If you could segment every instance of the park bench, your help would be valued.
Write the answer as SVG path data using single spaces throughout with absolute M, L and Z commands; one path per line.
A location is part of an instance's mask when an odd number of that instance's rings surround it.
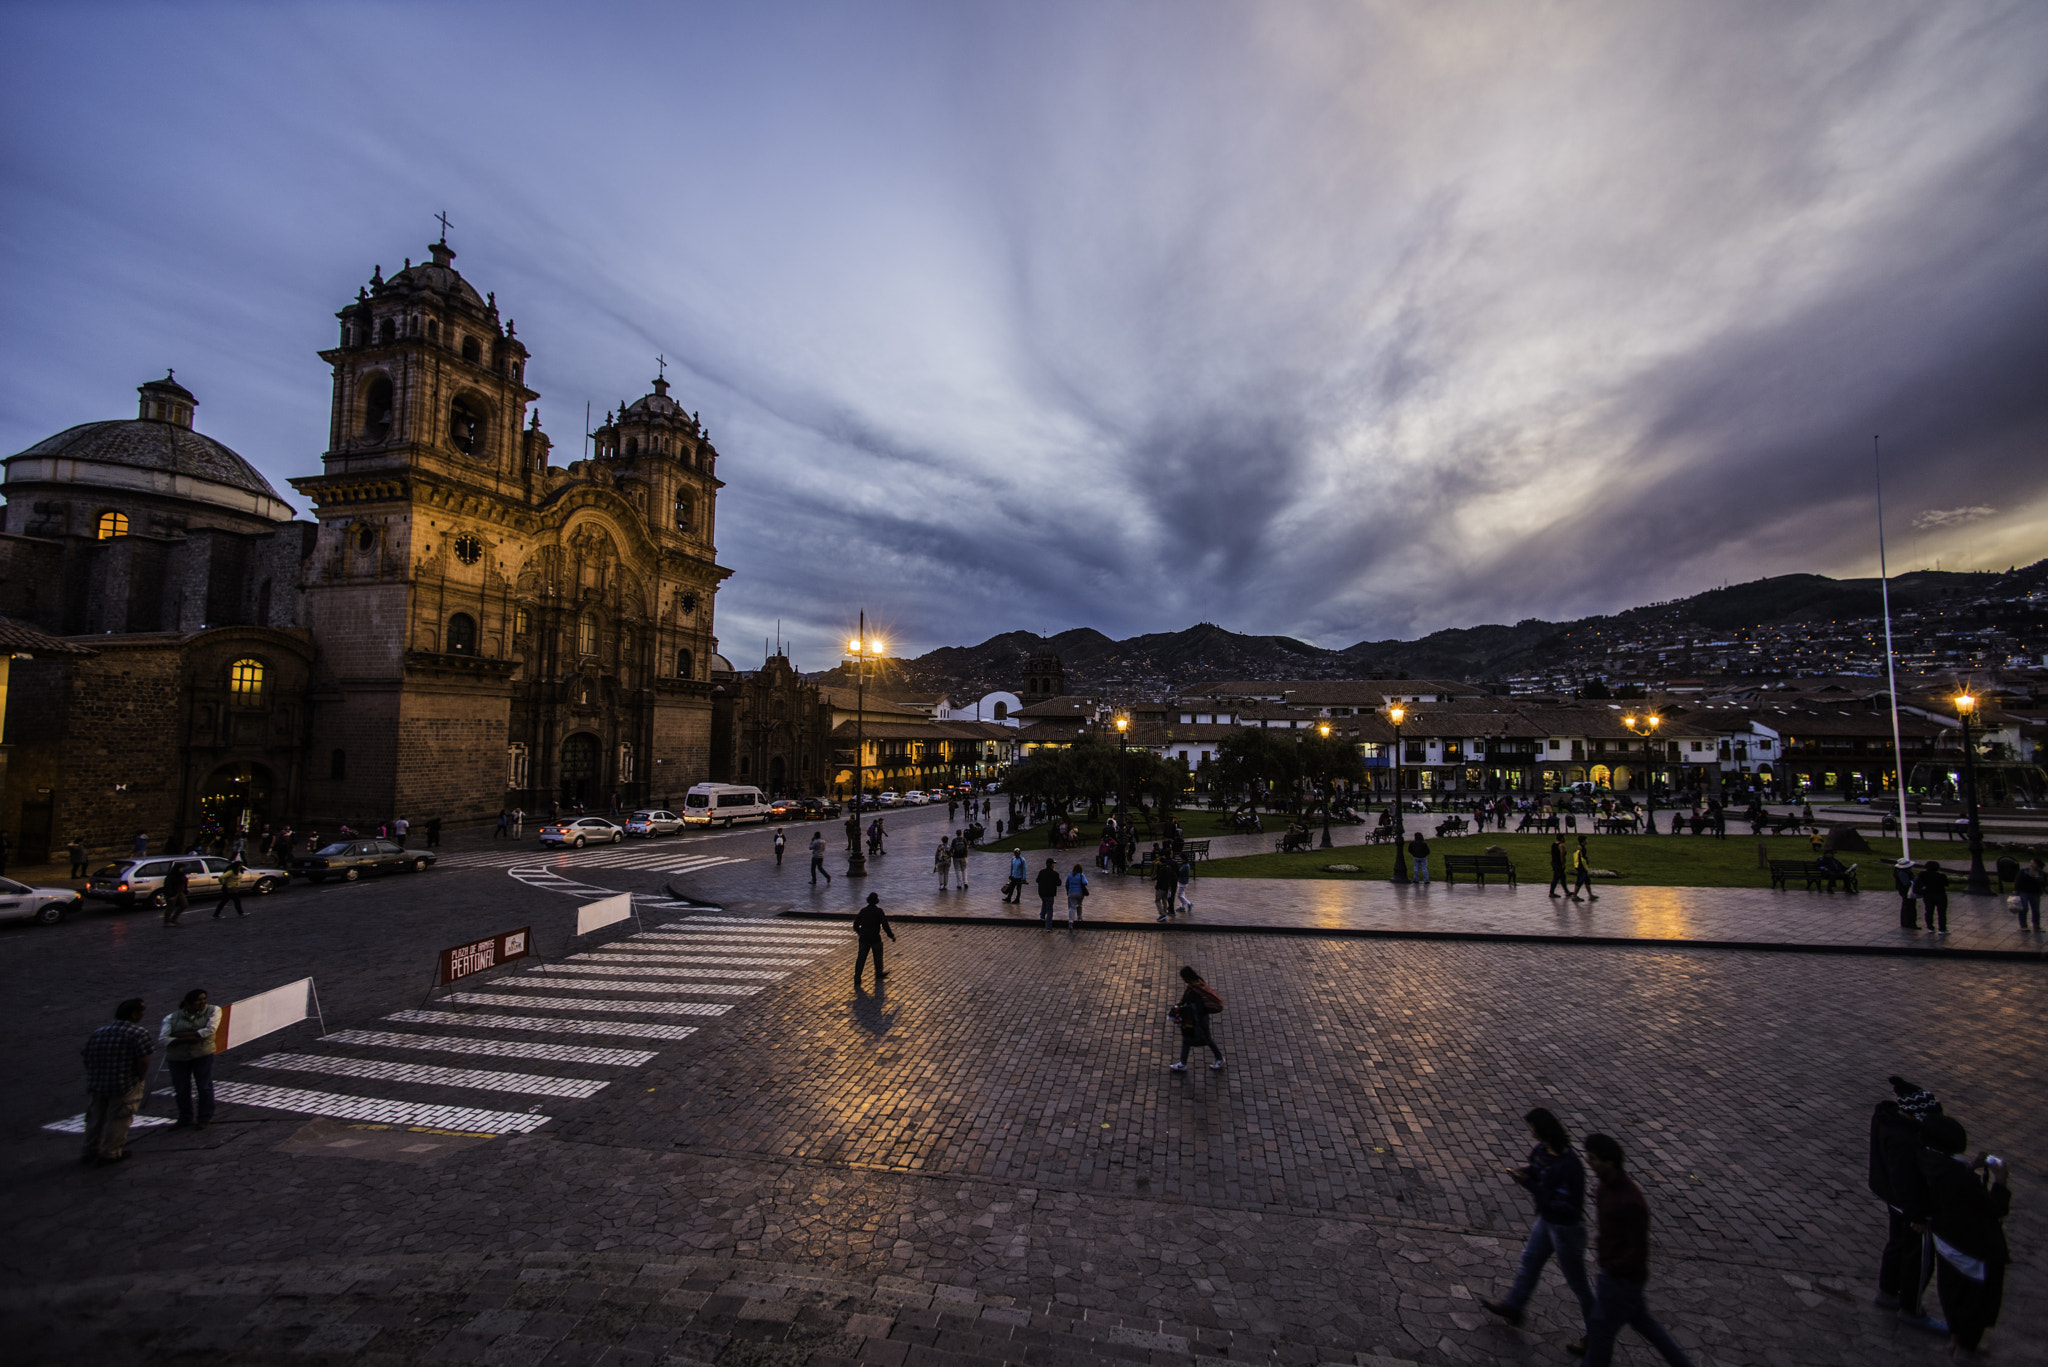
M 1857 865 L 1850 865 L 1843 869 L 1829 869 L 1814 861 L 1772 859 L 1768 862 L 1772 888 L 1785 889 L 1791 879 L 1803 879 L 1808 890 L 1824 887 L 1832 892 L 1837 882 L 1842 883 L 1847 891 L 1853 893 L 1859 892 Z
M 1210 859 L 1210 841 L 1206 839 L 1182 841 L 1182 851 L 1191 863 Z M 1162 853 L 1163 844 L 1154 844 L 1146 850 L 1139 862 L 1130 866 L 1133 871 L 1149 876 Z
M 1471 875 L 1483 886 L 1488 876 L 1503 878 L 1512 886 L 1518 886 L 1515 865 L 1508 857 L 1497 855 L 1448 855 L 1444 857 L 1445 880 L 1446 884 L 1455 884 L 1457 874 L 1462 872 Z
M 1442 839 L 1450 835 L 1463 834 L 1468 830 L 1469 824 L 1463 816 L 1451 816 L 1436 824 L 1435 833 L 1437 838 Z
M 1273 847 L 1275 852 L 1282 853 L 1307 850 L 1313 847 L 1315 839 L 1313 833 L 1287 833 L 1274 841 Z

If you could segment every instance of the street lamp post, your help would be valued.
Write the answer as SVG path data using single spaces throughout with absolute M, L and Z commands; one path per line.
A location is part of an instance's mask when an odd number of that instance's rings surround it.
M 1395 856 L 1393 882 L 1397 884 L 1407 884 L 1411 881 L 1405 853 L 1403 801 L 1402 792 L 1402 724 L 1405 718 L 1405 709 L 1397 704 L 1389 708 L 1387 715 L 1395 729 L 1395 763 L 1394 768 Z
M 1127 738 L 1130 720 L 1127 714 L 1119 714 L 1113 721 L 1119 737 L 1119 757 L 1117 806 L 1116 813 L 1119 829 L 1119 839 L 1123 839 L 1123 830 L 1127 820 L 1126 803 L 1126 791 L 1128 787 Z
M 1654 763 L 1655 757 L 1651 748 L 1662 718 L 1654 713 L 1648 713 L 1643 716 L 1625 715 L 1621 723 L 1634 734 L 1645 737 L 1645 754 L 1648 760 L 1645 766 L 1645 785 L 1648 808 L 1647 813 L 1646 834 L 1657 834 L 1654 791 L 1655 787 Z
M 1971 733 L 1971 718 L 1977 714 L 1977 699 L 1965 692 L 1954 699 L 1962 730 L 1964 765 L 1964 795 L 1968 842 L 1971 856 L 1971 866 L 1965 890 L 1972 894 L 1989 895 L 1992 891 L 1984 862 L 1983 847 L 1973 739 Z
M 1320 848 L 1329 849 L 1333 847 L 1330 823 L 1330 812 L 1332 795 L 1327 749 L 1325 745 L 1322 756 L 1323 816 Z M 1325 722 L 1319 725 L 1318 730 L 1322 739 L 1327 742 L 1331 732 L 1329 724 Z
M 865 757 L 864 722 L 864 687 L 870 661 L 883 650 L 883 641 L 867 638 L 864 609 L 859 617 L 859 634 L 848 642 L 848 650 L 855 666 L 857 704 L 857 726 L 854 805 L 857 830 L 848 859 L 846 874 L 849 878 L 864 877 L 867 872 L 862 840 L 860 815 L 864 812 L 864 779 Z

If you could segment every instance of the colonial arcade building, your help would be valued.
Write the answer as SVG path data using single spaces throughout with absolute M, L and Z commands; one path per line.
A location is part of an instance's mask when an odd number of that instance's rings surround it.
M 312 508 L 308 524 L 240 456 L 193 430 L 197 398 L 170 380 L 145 386 L 138 419 L 75 427 L 7 460 L 5 529 L 0 535 L 0 613 L 94 649 L 94 655 L 17 663 L 6 741 L 36 790 L 10 781 L 0 825 L 19 833 L 25 802 L 46 804 L 30 824 L 101 847 L 124 847 L 138 829 L 180 843 L 228 823 L 484 817 L 502 807 L 678 798 L 710 769 L 715 593 L 728 573 L 714 559 L 718 451 L 660 378 L 649 393 L 607 415 L 591 458 L 554 466 L 526 376 L 531 355 L 510 322 L 456 270 L 445 240 L 387 279 L 379 269 L 338 316 L 328 445 L 319 472 L 290 481 Z M 74 761 L 111 748 L 104 766 Z

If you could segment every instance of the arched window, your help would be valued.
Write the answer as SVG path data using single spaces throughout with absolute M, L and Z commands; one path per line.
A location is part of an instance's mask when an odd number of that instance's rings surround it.
M 338 748 L 331 751 L 330 758 L 330 780 L 344 780 L 346 776 L 346 754 L 344 750 Z
M 993 718 L 997 721 L 1003 721 L 1008 717 L 1009 711 L 1007 702 L 999 701 L 993 705 Z
M 638 438 L 630 438 L 627 443 L 627 455 L 637 455 L 639 451 L 639 442 Z
M 584 655 L 593 655 L 597 653 L 598 645 L 598 631 L 596 617 L 588 612 L 579 617 L 578 628 L 578 652 Z
M 125 514 L 112 510 L 101 512 L 96 521 L 96 537 L 100 540 L 106 540 L 125 535 L 129 532 L 129 520 Z
M 473 364 L 480 363 L 481 357 L 481 350 L 479 341 L 476 337 L 468 336 L 462 342 L 461 353 L 464 360 Z
M 377 528 L 366 525 L 359 529 L 356 539 L 357 549 L 366 553 L 375 551 L 377 544 Z
M 463 395 L 453 399 L 450 407 L 449 440 L 463 454 L 478 455 L 484 450 L 486 435 L 486 417 L 481 405 L 469 396 Z
M 687 679 L 693 677 L 693 656 L 691 651 L 685 649 L 677 651 L 676 664 L 676 678 Z
M 381 322 L 379 333 L 379 339 L 382 344 L 389 345 L 395 341 L 395 320 L 387 318 Z
M 675 524 L 678 530 L 689 532 L 694 531 L 695 523 L 694 499 L 688 492 L 678 493 L 675 503 Z
M 531 629 L 531 617 L 528 609 L 522 607 L 515 610 L 514 625 L 515 635 L 524 635 L 529 633 Z
M 381 441 L 389 435 L 393 421 L 393 384 L 387 376 L 379 374 L 371 378 L 366 387 L 362 413 L 363 419 L 361 431 L 363 439 L 370 441 Z
M 229 684 L 231 699 L 236 705 L 249 706 L 261 704 L 265 671 L 262 662 L 249 658 L 236 660 L 230 667 Z
M 448 653 L 475 654 L 477 649 L 477 623 L 470 614 L 457 612 L 448 619 L 446 638 L 446 649 Z

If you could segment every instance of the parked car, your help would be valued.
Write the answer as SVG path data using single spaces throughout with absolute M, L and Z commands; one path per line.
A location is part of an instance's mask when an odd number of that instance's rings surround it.
M 305 877 L 317 884 L 333 877 L 352 882 L 369 873 L 425 871 L 437 860 L 436 854 L 422 850 L 406 850 L 391 840 L 358 838 L 336 842 L 293 860 L 291 872 Z
M 908 790 L 901 795 L 901 801 L 904 805 L 911 806 L 926 805 L 930 799 L 922 790 Z
M 663 836 L 677 834 L 685 828 L 680 815 L 664 810 L 643 810 L 633 812 L 625 824 L 624 829 L 626 835 L 640 837 Z
M 769 821 L 770 807 L 767 797 L 755 786 L 712 783 L 700 783 L 691 787 L 686 794 L 683 815 L 687 823 L 730 827 L 738 822 Z
M 780 822 L 802 819 L 805 802 L 799 798 L 778 798 L 769 805 L 769 820 Z
M 0 920 L 29 920 L 43 924 L 55 923 L 65 912 L 82 905 L 83 895 L 69 888 L 36 888 L 0 876 Z
M 817 820 L 839 817 L 843 812 L 842 804 L 827 798 L 809 797 L 801 800 L 801 818 L 805 820 Z
M 889 808 L 901 805 L 902 801 L 902 795 L 894 791 L 885 791 L 873 796 L 873 800 L 878 807 Z
M 163 882 L 175 865 L 184 865 L 188 876 L 188 897 L 194 901 L 203 895 L 218 893 L 220 876 L 231 862 L 223 857 L 189 855 L 174 857 L 127 858 L 104 866 L 92 874 L 84 895 L 91 899 L 109 901 L 124 908 L 141 903 L 157 909 L 164 906 Z M 281 868 L 245 867 L 240 886 L 243 891 L 266 895 L 287 884 L 291 873 Z
M 607 818 L 588 816 L 543 825 L 539 833 L 541 843 L 582 848 L 588 843 L 616 843 L 623 839 L 625 832 L 623 828 Z

